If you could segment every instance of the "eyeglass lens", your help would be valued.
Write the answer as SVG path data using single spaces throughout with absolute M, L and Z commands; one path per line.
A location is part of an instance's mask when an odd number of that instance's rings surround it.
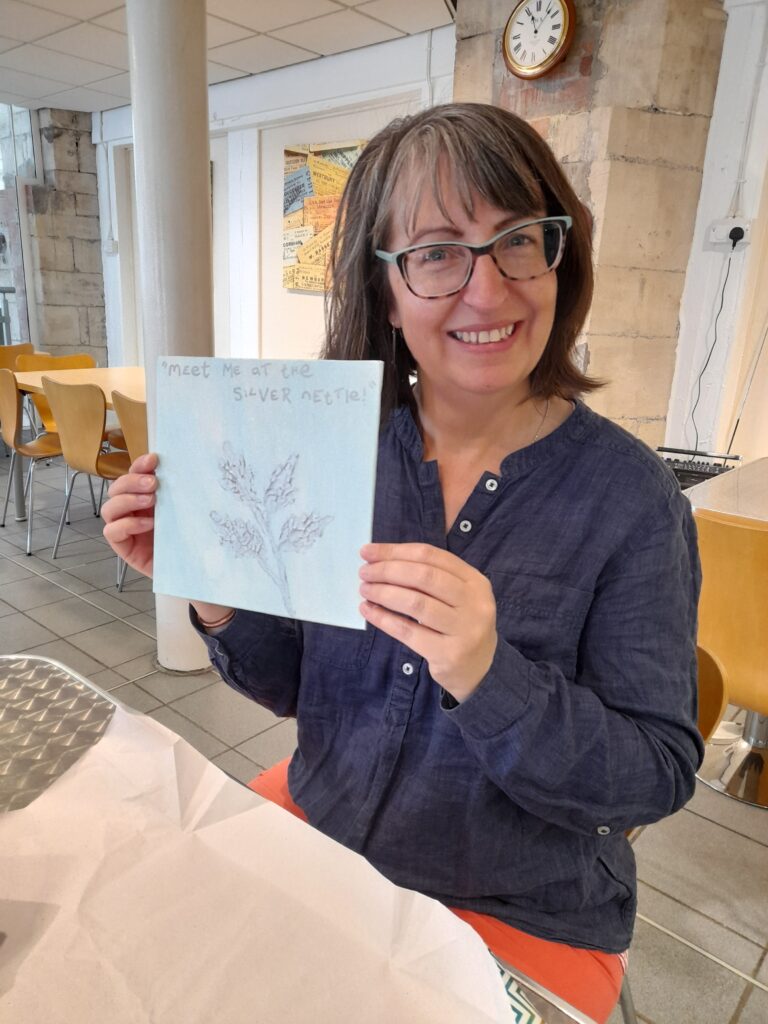
M 561 222 L 553 221 L 514 228 L 497 240 L 493 247 L 493 256 L 501 273 L 508 278 L 523 280 L 543 275 L 553 268 L 561 251 L 563 232 Z M 466 284 L 470 276 L 474 257 L 472 250 L 462 245 L 435 244 L 407 253 L 403 261 L 403 269 L 407 282 L 415 293 L 423 297 L 440 297 L 459 290 Z

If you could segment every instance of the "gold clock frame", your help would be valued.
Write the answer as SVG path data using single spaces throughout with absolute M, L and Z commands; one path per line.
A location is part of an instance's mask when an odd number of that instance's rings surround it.
M 512 50 L 509 44 L 512 25 L 513 21 L 520 9 L 524 7 L 526 0 L 520 0 L 515 6 L 506 23 L 502 38 L 502 52 L 506 66 L 516 77 L 529 80 L 543 77 L 565 58 L 571 47 L 575 30 L 576 20 L 576 12 L 573 0 L 562 0 L 564 13 L 566 21 L 565 28 L 560 44 L 546 60 L 534 67 L 521 66 L 512 55 Z

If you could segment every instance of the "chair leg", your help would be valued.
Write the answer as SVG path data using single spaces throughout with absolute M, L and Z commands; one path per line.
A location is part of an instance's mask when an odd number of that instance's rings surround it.
M 96 501 L 93 488 L 92 479 L 89 474 L 87 478 L 90 492 L 91 501 L 93 510 L 95 516 L 98 516 L 98 513 Z
M 117 588 L 119 592 L 122 592 L 125 580 L 128 563 L 118 557 L 118 569 Z
M 64 508 L 63 508 L 53 549 L 52 558 L 56 559 L 61 535 L 65 521 L 68 521 L 68 511 L 76 477 L 80 474 L 76 471 L 74 471 L 70 480 L 66 495 Z
M 29 557 L 32 553 L 31 544 L 34 507 L 34 471 L 37 464 L 37 459 L 30 459 L 29 476 L 29 492 L 27 514 L 28 523 L 27 528 L 27 538 L 26 553 Z
M 624 1024 L 638 1024 L 635 1008 L 627 975 L 624 975 L 619 1001 L 619 1005 L 623 1016 Z
M 105 478 L 102 478 L 100 492 L 97 507 L 96 513 L 97 517 L 100 513 L 101 505 L 102 505 L 106 480 Z
M 34 459 L 30 459 L 30 463 L 28 468 L 24 485 L 24 497 L 26 501 L 29 492 L 33 471 Z
M 6 516 L 9 502 L 10 492 L 14 477 L 14 471 L 17 454 L 14 448 L 11 452 L 11 461 L 9 469 L 8 481 L 3 511 L 2 520 L 0 523 L 0 527 L 5 527 Z

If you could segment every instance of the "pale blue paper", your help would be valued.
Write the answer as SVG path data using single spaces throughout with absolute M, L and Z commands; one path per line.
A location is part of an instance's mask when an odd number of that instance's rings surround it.
M 371 540 L 382 373 L 382 363 L 367 361 L 291 361 L 163 357 L 157 365 L 157 451 L 159 455 L 155 542 L 154 587 L 155 592 L 339 626 L 364 628 L 359 590 L 360 547 Z

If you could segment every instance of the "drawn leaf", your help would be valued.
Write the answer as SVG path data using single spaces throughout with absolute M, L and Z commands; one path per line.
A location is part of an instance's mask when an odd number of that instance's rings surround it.
M 283 525 L 281 529 L 278 545 L 279 549 L 289 549 L 295 551 L 305 550 L 313 545 L 322 535 L 327 525 L 333 520 L 333 516 L 322 517 L 311 512 L 300 516 L 290 515 Z
M 219 466 L 221 473 L 221 484 L 224 489 L 230 491 L 250 506 L 261 507 L 256 489 L 253 470 L 247 464 L 244 454 L 236 452 L 228 441 L 223 445 L 224 455 L 219 461 Z
M 216 529 L 221 544 L 232 549 L 233 554 L 238 557 L 247 556 L 258 556 L 263 546 L 263 538 L 256 527 L 243 519 L 234 518 L 211 511 L 210 516 Z
M 294 473 L 298 459 L 298 453 L 293 453 L 285 463 L 275 469 L 272 474 L 264 494 L 264 506 L 267 511 L 275 510 L 289 506 L 295 499 L 296 490 L 293 483 Z

